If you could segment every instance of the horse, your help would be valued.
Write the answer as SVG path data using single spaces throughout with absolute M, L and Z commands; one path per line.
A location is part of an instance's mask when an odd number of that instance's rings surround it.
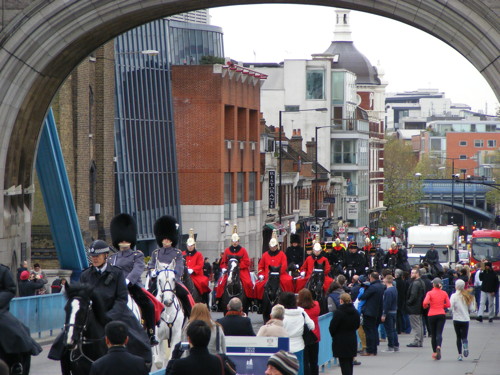
M 160 325 L 157 329 L 157 337 L 160 342 L 157 346 L 153 347 L 153 362 L 158 369 L 165 367 L 167 358 L 165 344 L 165 340 L 170 353 L 169 360 L 172 354 L 172 350 L 177 343 L 181 341 L 181 337 L 185 315 L 180 301 L 175 294 L 175 259 L 169 265 L 158 261 L 156 263 L 155 270 L 157 275 L 156 280 L 156 298 L 166 306 L 161 315 Z
M 191 294 L 195 302 L 201 302 L 203 303 L 208 302 L 203 299 L 203 297 L 199 292 L 190 276 L 188 272 L 187 267 L 184 267 L 184 272 L 182 276 L 182 281 L 183 283 Z
M 61 369 L 63 375 L 67 375 L 89 374 L 91 365 L 94 361 L 106 354 L 107 349 L 104 337 L 104 327 L 107 321 L 103 304 L 90 286 L 81 283 L 81 285 L 66 285 L 66 292 L 68 299 L 64 309 L 66 313 L 63 335 L 63 344 L 65 349 L 61 361 Z
M 318 301 L 320 308 L 320 313 L 323 314 L 327 312 L 327 302 L 326 295 L 323 288 L 325 279 L 324 268 L 325 267 L 323 263 L 319 263 L 315 261 L 313 271 L 306 284 L 305 288 L 310 290 L 314 301 L 315 300 Z
M 272 308 L 278 301 L 280 295 L 282 291 L 280 284 L 280 270 L 281 266 L 269 266 L 269 272 L 267 281 L 264 287 L 264 292 L 262 300 L 262 310 L 264 323 L 265 325 L 270 318 L 270 313 Z
M 236 297 L 240 299 L 242 303 L 244 312 L 248 314 L 248 301 L 246 297 L 240 277 L 239 261 L 240 257 L 234 256 L 228 259 L 228 276 L 225 289 L 221 299 L 221 308 L 225 316 L 227 310 L 227 306 L 229 302 L 232 298 Z

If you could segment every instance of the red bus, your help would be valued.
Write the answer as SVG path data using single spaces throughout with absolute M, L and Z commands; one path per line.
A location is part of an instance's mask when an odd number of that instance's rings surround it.
M 492 262 L 494 271 L 500 274 L 500 230 L 477 230 L 472 233 L 471 253 L 470 256 L 471 267 L 483 260 L 486 260 Z

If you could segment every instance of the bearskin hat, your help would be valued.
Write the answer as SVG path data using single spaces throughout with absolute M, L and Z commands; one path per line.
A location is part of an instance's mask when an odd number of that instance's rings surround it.
M 162 247 L 162 241 L 167 238 L 172 242 L 172 246 L 175 247 L 178 241 L 178 235 L 177 231 L 178 225 L 177 221 L 173 216 L 165 215 L 156 220 L 154 227 L 154 232 L 155 236 L 158 246 Z
M 290 243 L 299 243 L 300 245 L 300 236 L 297 234 L 291 234 L 290 239 Z
M 131 243 L 131 248 L 135 247 L 137 239 L 137 227 L 136 223 L 134 219 L 130 214 L 122 213 L 117 215 L 111 220 L 110 227 L 111 236 L 113 245 L 115 249 L 119 250 L 119 243 L 124 241 Z

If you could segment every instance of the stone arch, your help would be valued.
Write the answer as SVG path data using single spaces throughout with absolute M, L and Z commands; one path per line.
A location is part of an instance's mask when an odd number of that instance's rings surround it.
M 137 26 L 161 17 L 205 7 L 207 3 L 196 0 L 100 0 L 96 1 L 39 0 L 30 2 L 14 19 L 4 26 L 0 34 L 0 122 L 0 181 L 4 180 L 3 191 L 13 187 L 27 187 L 31 185 L 38 137 L 45 114 L 56 91 L 75 66 L 98 47 L 119 34 Z M 457 50 L 477 68 L 493 88 L 500 99 L 500 24 L 499 20 L 500 6 L 491 0 L 479 0 L 472 2 L 450 2 L 442 0 L 411 0 L 403 2 L 396 0 L 360 0 L 356 1 L 334 0 L 291 0 L 272 2 L 331 6 L 363 11 L 394 19 L 418 28 L 440 39 Z M 0 206 L 5 215 L 0 215 L 0 247 L 5 248 L 20 248 L 22 242 L 29 242 L 29 224 L 25 224 L 31 208 L 31 196 L 21 195 L 4 196 Z M 211 7 L 242 4 L 255 4 L 269 2 L 260 0 L 211 0 Z M 26 1 L 17 0 L 17 5 L 19 10 Z

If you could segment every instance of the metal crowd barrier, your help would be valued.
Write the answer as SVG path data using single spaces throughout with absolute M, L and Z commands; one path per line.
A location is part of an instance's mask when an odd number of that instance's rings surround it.
M 30 329 L 31 334 L 37 334 L 40 339 L 42 334 L 50 336 L 57 335 L 64 326 L 65 314 L 64 308 L 66 300 L 64 294 L 49 294 L 26 297 L 20 297 L 12 299 L 10 303 L 10 312 Z

